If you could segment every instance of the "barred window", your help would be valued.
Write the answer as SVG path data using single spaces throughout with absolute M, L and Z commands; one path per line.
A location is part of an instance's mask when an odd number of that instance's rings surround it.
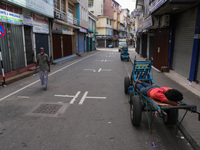
M 59 0 L 54 0 L 54 8 L 59 9 Z
M 73 14 L 73 12 L 74 6 L 72 4 L 68 3 L 68 11 Z
M 65 12 L 65 0 L 61 0 L 61 11 Z

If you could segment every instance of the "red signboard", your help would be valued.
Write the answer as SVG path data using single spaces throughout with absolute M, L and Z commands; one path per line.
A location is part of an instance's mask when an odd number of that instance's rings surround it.
M 4 26 L 0 23 L 0 38 L 2 38 L 5 34 L 5 30 Z

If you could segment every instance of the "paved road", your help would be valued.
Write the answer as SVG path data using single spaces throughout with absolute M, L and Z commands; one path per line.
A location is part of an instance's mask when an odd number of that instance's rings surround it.
M 160 118 L 155 118 L 153 123 L 152 132 L 149 131 L 146 117 L 144 112 L 140 128 L 136 128 L 131 125 L 129 114 L 128 96 L 124 94 L 124 78 L 131 71 L 132 67 L 130 62 L 121 62 L 119 54 L 116 49 L 110 49 L 110 51 L 102 50 L 89 53 L 75 59 L 52 66 L 51 72 L 49 76 L 49 83 L 47 91 L 43 91 L 39 81 L 38 75 L 21 80 L 10 85 L 5 88 L 0 88 L 0 149 L 5 150 L 20 150 L 24 149 L 33 150 L 119 150 L 133 150 L 156 149 L 152 146 L 152 142 L 156 143 L 157 149 L 176 150 L 192 149 L 191 147 L 181 134 L 175 127 L 167 127 Z

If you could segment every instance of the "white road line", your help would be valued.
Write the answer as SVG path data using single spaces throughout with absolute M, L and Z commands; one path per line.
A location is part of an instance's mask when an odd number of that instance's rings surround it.
M 82 105 L 86 97 L 87 97 L 88 91 L 86 91 L 82 97 L 79 103 L 79 105 Z
M 101 68 L 97 71 L 100 72 L 102 69 Z
M 53 96 L 60 97 L 65 97 L 63 98 L 68 97 L 75 97 L 71 95 L 55 95 Z
M 96 72 L 96 70 L 94 69 L 83 69 L 86 71 L 91 71 Z
M 76 100 L 76 99 L 79 95 L 81 92 L 82 91 L 78 91 L 77 93 L 70 102 L 70 104 L 73 104 Z
M 106 99 L 106 97 L 94 97 L 88 96 L 85 98 L 94 99 Z
M 18 96 L 18 98 L 22 98 L 27 99 L 30 97 L 26 96 Z
M 49 73 L 49 77 L 64 69 L 65 69 L 79 62 L 84 60 L 97 54 L 101 52 L 97 52 L 97 53 L 91 55 L 79 60 L 68 65 L 50 74 Z M 16 91 L 5 96 L 0 99 L 0 101 L 1 101 L 19 92 L 35 84 L 41 80 L 38 80 L 34 82 Z

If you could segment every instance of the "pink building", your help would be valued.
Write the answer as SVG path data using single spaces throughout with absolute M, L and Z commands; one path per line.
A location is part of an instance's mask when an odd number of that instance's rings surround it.
M 113 19 L 113 45 L 114 47 L 118 46 L 118 41 L 120 25 L 120 4 L 114 0 L 104 0 L 103 7 L 104 7 L 103 14 L 105 16 L 107 16 Z

